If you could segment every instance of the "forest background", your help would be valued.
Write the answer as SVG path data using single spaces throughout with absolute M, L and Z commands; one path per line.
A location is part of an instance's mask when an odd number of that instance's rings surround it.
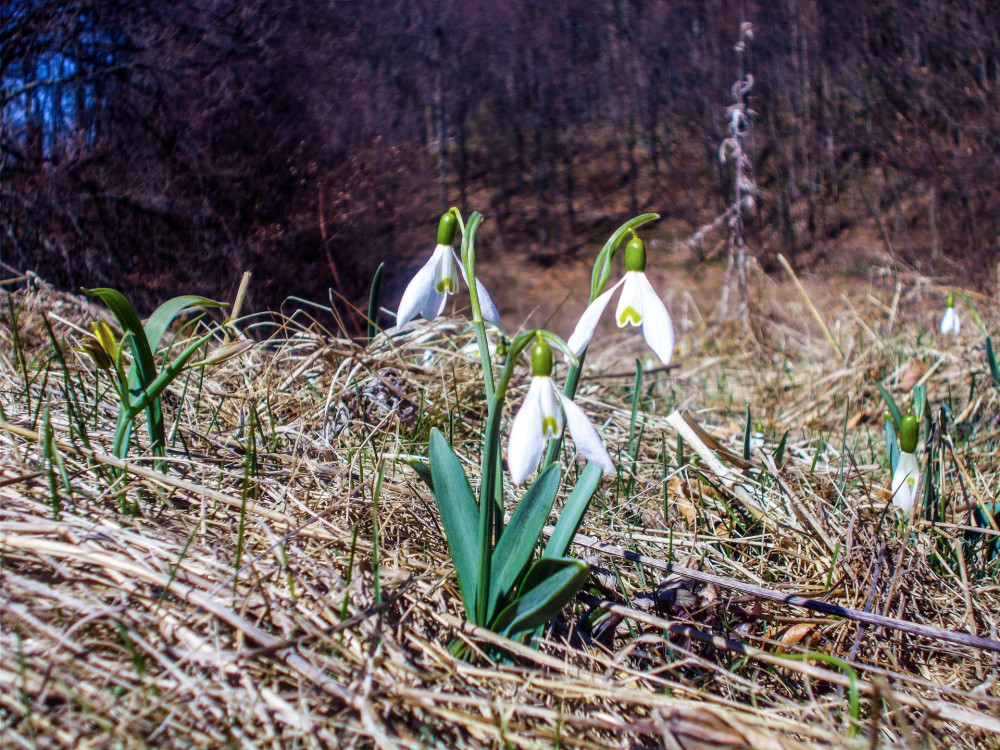
M 289 296 L 361 305 L 378 262 L 391 261 L 384 281 L 388 305 L 431 248 L 438 216 L 451 204 L 486 214 L 478 255 L 488 277 L 589 260 L 616 225 L 646 210 L 662 214 L 651 248 L 666 252 L 723 213 L 733 199 L 732 165 L 719 160 L 733 84 L 742 70 L 752 75 L 748 139 L 754 209 L 745 217 L 750 253 L 768 271 L 779 252 L 802 268 L 845 257 L 860 243 L 922 273 L 958 277 L 975 288 L 993 283 L 985 269 L 1000 255 L 1000 13 L 994 0 L 552 0 L 295 1 L 279 0 L 8 0 L 0 5 L 0 256 L 10 270 L 32 270 L 61 288 L 111 286 L 126 289 L 144 311 L 177 292 L 231 299 L 243 271 L 254 271 L 248 306 L 275 309 Z M 725 263 L 724 240 L 687 244 L 696 264 Z M 755 32 L 742 54 L 734 49 L 743 21 Z

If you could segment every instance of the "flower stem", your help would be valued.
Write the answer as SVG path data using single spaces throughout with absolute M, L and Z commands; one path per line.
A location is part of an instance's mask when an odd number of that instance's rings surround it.
M 472 323 L 476 333 L 478 348 L 483 369 L 484 385 L 488 404 L 492 407 L 495 388 L 491 358 L 489 352 L 488 342 L 478 294 L 475 271 L 475 257 L 474 244 L 475 232 L 483 220 L 483 214 L 474 211 L 463 228 L 461 251 L 461 259 L 467 275 L 472 311 Z
M 586 353 L 586 349 L 578 357 L 577 363 L 570 363 L 563 390 L 564 395 L 571 400 L 575 398 L 578 383 Z M 549 441 L 542 465 L 542 471 L 552 463 L 556 461 L 562 447 L 565 431 L 557 438 Z

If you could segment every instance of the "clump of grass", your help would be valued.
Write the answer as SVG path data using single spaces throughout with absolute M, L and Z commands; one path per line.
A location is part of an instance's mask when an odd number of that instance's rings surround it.
M 988 513 L 1000 500 L 1000 401 L 977 330 L 947 341 L 918 334 L 920 318 L 879 298 L 821 310 L 848 361 L 830 355 L 830 342 L 777 287 L 755 302 L 754 336 L 734 329 L 708 353 L 692 352 L 668 373 L 605 367 L 594 350 L 577 396 L 624 458 L 619 478 L 601 483 L 574 549 L 593 569 L 587 589 L 531 648 L 463 623 L 461 598 L 430 496 L 406 460 L 423 455 L 433 426 L 450 435 L 458 455 L 475 464 L 487 406 L 477 397 L 475 335 L 453 320 L 439 320 L 403 333 L 371 331 L 373 339 L 360 344 L 323 327 L 331 312 L 314 305 L 284 319 L 244 318 L 230 324 L 258 342 L 232 359 L 168 384 L 164 451 L 114 457 L 117 399 L 78 348 L 96 311 L 87 301 L 37 287 L 9 289 L 0 311 L 0 502 L 2 573 L 0 728 L 5 746 L 105 744 L 176 746 L 539 747 L 735 746 L 900 747 L 943 741 L 957 747 L 990 747 L 1000 733 L 997 640 L 1000 621 L 997 538 Z M 920 362 L 931 424 L 922 443 L 934 465 L 935 515 L 898 520 L 888 501 L 883 388 L 897 404 L 910 403 L 905 367 Z M 748 451 L 748 403 L 766 443 Z M 984 304 L 986 328 L 998 330 L 997 311 Z M 446 647 L 453 639 L 466 645 L 460 660 Z M 121 496 L 137 508 L 135 516 L 121 513 Z

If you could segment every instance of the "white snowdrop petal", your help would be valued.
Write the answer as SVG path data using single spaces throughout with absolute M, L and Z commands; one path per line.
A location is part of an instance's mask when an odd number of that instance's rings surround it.
M 643 298 L 641 280 L 646 278 L 644 273 L 635 271 L 626 272 L 623 280 L 624 286 L 618 304 L 616 312 L 616 324 L 621 328 L 627 325 L 637 326 L 644 322 Z
M 671 319 L 665 306 L 643 272 L 638 281 L 642 302 L 642 333 L 647 343 L 665 366 L 670 363 L 674 346 L 674 334 Z
M 595 428 L 581 409 L 570 399 L 560 394 L 567 425 L 570 434 L 579 452 L 589 460 L 595 463 L 607 474 L 613 474 L 615 470 L 613 462 Z
M 919 468 L 915 455 L 907 452 L 900 452 L 896 468 L 893 474 L 891 487 L 892 491 L 892 503 L 906 514 L 911 513 L 915 500 L 915 492 L 916 486 L 919 482 Z
M 517 485 L 523 484 L 537 466 L 541 458 L 544 442 L 542 434 L 542 424 L 543 416 L 539 396 L 540 390 L 533 379 L 531 387 L 514 419 L 509 433 L 507 462 L 512 481 Z
M 611 288 L 600 295 L 588 306 L 580 318 L 572 334 L 566 343 L 575 356 L 580 356 L 588 346 L 600 317 L 609 303 L 611 295 L 625 282 L 623 278 Z
M 942 317 L 940 325 L 940 330 L 942 334 L 960 333 L 960 320 L 954 307 L 948 307 Z
M 432 306 L 438 305 L 440 296 L 440 307 L 443 308 L 443 301 L 444 295 L 439 295 L 434 288 L 434 278 L 438 260 L 438 255 L 436 250 L 431 258 L 421 267 L 411 280 L 404 291 L 396 314 L 396 326 L 402 326 L 420 314 L 424 314 Z

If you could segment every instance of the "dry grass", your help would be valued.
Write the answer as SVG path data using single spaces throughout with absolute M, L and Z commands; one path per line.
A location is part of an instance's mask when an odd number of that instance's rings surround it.
M 631 440 L 633 340 L 612 340 L 591 362 L 578 399 L 599 422 L 622 471 L 602 484 L 581 530 L 603 549 L 574 548 L 591 562 L 593 586 L 531 649 L 463 625 L 459 594 L 431 496 L 401 459 L 424 455 L 429 428 L 438 425 L 474 466 L 483 416 L 472 336 L 458 320 L 437 321 L 363 348 L 326 330 L 320 308 L 272 324 L 247 318 L 238 325 L 263 341 L 238 359 L 176 381 L 165 402 L 171 444 L 166 474 L 134 446 L 126 466 L 109 456 L 116 411 L 107 379 L 74 350 L 98 309 L 39 285 L 7 284 L 18 322 L 0 312 L 0 471 L 2 582 L 0 727 L 4 747 L 198 746 L 475 748 L 1000 746 L 998 651 L 905 630 L 908 623 L 996 640 L 1000 615 L 997 563 L 983 549 L 997 532 L 968 532 L 971 505 L 999 500 L 1000 392 L 987 381 L 982 336 L 968 321 L 959 339 L 944 341 L 932 331 L 942 296 L 912 278 L 901 285 L 816 304 L 846 358 L 841 359 L 791 288 L 760 283 L 750 335 L 680 320 L 679 368 L 646 375 L 638 402 L 642 441 Z M 886 508 L 882 403 L 873 383 L 885 383 L 899 400 L 922 374 L 936 418 L 946 405 L 955 451 L 935 451 L 945 512 L 942 521 L 899 524 Z M 876 626 L 741 592 L 734 581 L 890 617 L 900 626 Z M 675 411 L 685 408 L 737 458 L 678 447 Z M 770 440 L 747 468 L 739 466 L 747 402 Z M 664 570 L 668 563 L 716 576 L 711 583 Z M 998 331 L 997 307 L 979 299 L 989 330 Z M 467 660 L 454 658 L 447 646 L 456 639 L 469 644 Z M 46 315 L 66 360 L 62 366 L 44 326 Z M 785 461 L 774 458 L 779 437 L 788 431 Z M 860 693 L 857 721 L 851 717 L 852 689 Z

